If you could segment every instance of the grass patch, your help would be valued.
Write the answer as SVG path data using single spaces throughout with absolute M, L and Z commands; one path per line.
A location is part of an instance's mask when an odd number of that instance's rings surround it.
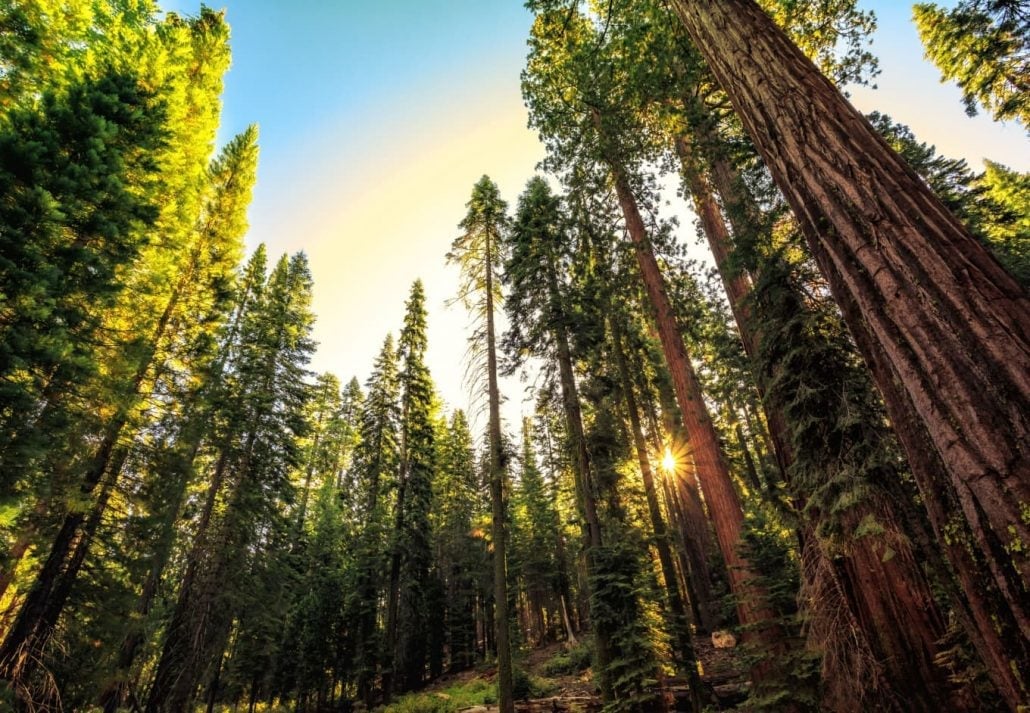
M 542 673 L 547 676 L 553 676 L 570 675 L 584 671 L 591 666 L 592 658 L 591 648 L 585 644 L 579 644 L 569 649 L 560 652 L 545 662 L 542 667 Z
M 532 675 L 519 666 L 513 669 L 513 699 L 518 700 L 526 700 L 547 697 L 555 691 L 556 687 L 554 682 Z
M 382 713 L 453 713 L 463 708 L 478 705 L 491 705 L 497 703 L 496 684 L 478 678 L 474 678 L 437 691 L 413 693 L 402 696 L 388 706 L 382 709 Z

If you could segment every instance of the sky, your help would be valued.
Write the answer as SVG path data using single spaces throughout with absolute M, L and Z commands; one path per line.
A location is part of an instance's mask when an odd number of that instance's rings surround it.
M 428 363 L 441 396 L 450 407 L 468 407 L 463 365 L 468 321 L 460 305 L 446 306 L 455 291 L 457 272 L 443 260 L 454 238 L 473 184 L 482 174 L 490 174 L 511 206 L 543 156 L 543 148 L 528 126 L 519 86 L 531 17 L 518 0 L 223 0 L 232 35 L 233 64 L 226 78 L 220 143 L 252 123 L 259 124 L 261 154 L 247 240 L 248 250 L 264 241 L 271 255 L 304 250 L 310 259 L 314 280 L 315 338 L 320 345 L 311 368 L 364 382 L 385 335 L 399 330 L 411 282 L 421 277 L 426 287 L 429 331 Z M 859 6 L 875 11 L 880 23 L 871 48 L 881 58 L 877 89 L 852 88 L 852 101 L 863 111 L 879 110 L 910 126 L 919 138 L 979 169 L 985 156 L 1022 171 L 1030 170 L 1030 146 L 1021 127 L 966 116 L 956 87 L 940 84 L 938 71 L 925 59 L 911 17 L 911 3 L 901 0 L 863 0 Z M 513 379 L 501 383 L 508 399 L 505 412 L 509 424 L 532 406 L 523 402 L 524 385 Z M 693 218 L 684 204 L 669 207 L 680 219 L 681 240 L 694 241 Z M 200 0 L 164 0 L 163 8 L 190 14 L 199 11 Z

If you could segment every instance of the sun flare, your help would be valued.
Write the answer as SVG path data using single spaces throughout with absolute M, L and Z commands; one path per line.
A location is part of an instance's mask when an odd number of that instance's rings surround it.
M 662 459 L 662 467 L 666 472 L 671 473 L 675 471 L 677 466 L 677 460 L 670 447 L 666 447 Z

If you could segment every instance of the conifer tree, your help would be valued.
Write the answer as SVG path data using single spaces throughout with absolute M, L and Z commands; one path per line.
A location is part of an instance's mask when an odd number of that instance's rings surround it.
M 234 615 L 234 597 L 246 592 L 247 548 L 253 545 L 261 526 L 276 516 L 279 501 L 290 497 L 291 484 L 287 475 L 299 462 L 298 438 L 304 433 L 303 407 L 308 393 L 306 364 L 312 350 L 310 300 L 311 280 L 305 256 L 301 253 L 289 258 L 284 255 L 270 275 L 266 286 L 243 317 L 239 350 L 233 368 L 235 399 L 228 407 L 212 484 L 205 506 L 205 518 L 194 542 L 176 604 L 166 631 L 164 646 L 147 702 L 147 711 L 178 710 L 191 704 L 198 684 L 208 676 L 212 662 L 221 660 Z M 214 504 L 221 499 L 225 508 L 213 518 Z
M 174 546 L 176 528 L 203 443 L 211 437 L 212 417 L 220 398 L 226 398 L 226 370 L 232 350 L 236 349 L 243 313 L 249 308 L 254 291 L 264 279 L 265 253 L 263 245 L 256 250 L 244 272 L 235 281 L 228 272 L 236 266 L 246 225 L 246 213 L 256 175 L 257 152 L 256 131 L 252 128 L 230 141 L 211 165 L 203 219 L 198 229 L 206 234 L 192 267 L 191 278 L 200 288 L 187 294 L 186 319 L 205 326 L 190 337 L 194 341 L 181 349 L 192 361 L 191 378 L 165 387 L 178 403 L 173 411 L 177 431 L 155 460 L 155 469 L 163 473 L 158 486 L 150 494 L 152 511 L 148 518 L 154 530 L 153 540 L 131 540 L 130 545 L 152 552 L 129 625 L 119 646 L 114 675 L 100 698 L 110 712 L 127 693 L 128 677 L 144 640 L 145 627 L 154 626 L 148 617 Z
M 761 596 L 753 587 L 747 564 L 737 548 L 745 517 L 697 377 L 686 350 L 653 245 L 654 235 L 645 222 L 640 196 L 648 196 L 647 180 L 631 171 L 631 162 L 647 157 L 653 140 L 641 122 L 619 100 L 620 86 L 611 81 L 619 75 L 606 69 L 597 48 L 603 37 L 588 18 L 574 12 L 551 11 L 538 14 L 530 40 L 532 50 L 523 77 L 523 92 L 530 110 L 531 120 L 549 144 L 550 160 L 565 171 L 578 164 L 586 171 L 605 174 L 617 197 L 638 264 L 641 282 L 645 287 L 690 444 L 691 453 L 737 601 L 740 622 L 750 627 L 753 636 L 763 637 L 771 644 L 779 641 L 774 631 L 760 631 L 771 618 L 760 604 Z M 570 98 L 575 100 L 573 113 L 568 110 Z
M 429 511 L 431 505 L 434 465 L 433 386 L 424 360 L 427 345 L 425 295 L 421 281 L 416 281 L 412 287 L 398 344 L 398 356 L 401 363 L 399 378 L 401 394 L 400 468 L 389 576 L 384 658 L 384 694 L 388 700 L 394 686 L 400 685 L 407 690 L 418 687 L 423 681 L 427 658 L 426 646 L 428 635 L 427 603 L 431 558 Z
M 0 321 L 0 462 L 0 496 L 8 502 L 50 445 L 50 436 L 65 432 L 71 406 L 98 372 L 97 333 L 125 282 L 119 271 L 136 259 L 158 214 L 147 187 L 152 186 L 158 169 L 151 154 L 164 141 L 164 112 L 158 96 L 143 88 L 135 75 L 109 73 L 71 85 L 65 94 L 47 93 L 39 108 L 14 111 L 0 133 L 0 177 L 7 196 L 0 213 L 0 291 L 4 296 Z
M 558 535 L 558 517 L 538 464 L 533 444 L 534 440 L 532 422 L 527 418 L 523 420 L 519 478 L 512 496 L 512 523 L 518 535 L 513 535 L 513 557 L 519 564 L 519 577 L 525 590 L 530 644 L 537 645 L 545 643 L 549 628 L 548 614 L 554 616 L 556 607 L 552 605 L 557 588 L 556 575 L 558 571 L 555 546 Z
M 574 248 L 569 238 L 567 220 L 560 209 L 560 199 L 552 193 L 545 180 L 538 176 L 530 180 L 520 198 L 514 222 L 508 236 L 504 280 L 512 290 L 506 305 L 511 326 L 505 337 L 505 346 L 512 368 L 522 364 L 529 354 L 553 360 L 558 368 L 562 403 L 570 442 L 577 504 L 585 524 L 584 537 L 588 570 L 593 567 L 593 551 L 603 544 L 602 528 L 598 514 L 597 489 L 587 449 L 570 337 L 575 318 L 567 286 L 560 274 L 562 266 L 567 270 Z M 594 634 L 596 654 L 602 668 L 612 657 L 607 631 L 595 627 Z
M 467 669 L 474 664 L 476 657 L 476 602 L 480 572 L 486 561 L 484 539 L 475 535 L 475 527 L 480 515 L 487 509 L 477 479 L 472 435 L 464 411 L 455 410 L 447 423 L 440 426 L 440 435 L 435 440 L 437 451 L 437 473 L 433 490 L 433 541 L 436 552 L 436 566 L 445 588 L 445 611 L 444 618 L 446 647 L 449 653 L 448 670 L 453 672 Z
M 447 258 L 462 269 L 458 298 L 476 319 L 476 331 L 470 339 L 471 358 L 474 366 L 482 369 L 477 380 L 484 380 L 489 412 L 488 436 L 494 578 L 494 621 L 498 662 L 498 698 L 501 713 L 513 713 L 512 663 L 506 559 L 505 466 L 502 448 L 495 325 L 495 310 L 500 307 L 501 287 L 499 275 L 503 234 L 507 227 L 506 204 L 500 197 L 496 185 L 485 174 L 474 186 L 467 213 L 460 226 L 465 232 L 455 240 Z
M 388 335 L 375 362 L 368 382 L 358 430 L 359 440 L 351 466 L 350 480 L 354 483 L 357 493 L 353 507 L 355 520 L 362 524 L 354 543 L 354 586 L 347 605 L 348 616 L 353 622 L 353 645 L 357 692 L 360 699 L 369 704 L 373 701 L 381 651 L 381 637 L 377 627 L 379 600 L 387 584 L 382 578 L 382 569 L 389 564 L 385 555 L 388 532 L 389 492 L 395 487 L 399 462 L 399 432 L 400 424 L 397 356 L 392 337 Z
M 955 81 L 962 91 L 962 99 L 968 114 L 975 115 L 979 107 L 986 109 L 996 121 L 1014 119 L 1030 129 L 1030 13 L 1021 0 L 963 0 L 949 10 L 935 3 L 918 3 L 913 6 L 913 16 L 925 49 L 926 56 L 940 69 L 943 81 Z
M 307 414 L 308 429 L 302 445 L 301 463 L 295 476 L 302 481 L 299 499 L 289 514 L 288 550 L 276 553 L 287 569 L 282 578 L 286 581 L 287 616 L 281 641 L 275 642 L 272 680 L 273 690 L 294 698 L 303 708 L 313 702 L 316 708 L 325 705 L 334 681 L 331 677 L 338 667 L 336 643 L 344 630 L 344 597 L 350 561 L 345 550 L 338 545 L 351 534 L 338 488 L 339 471 L 354 445 L 348 435 L 355 424 L 346 421 L 354 413 L 346 414 L 338 380 L 333 374 L 321 374 L 315 382 Z M 241 650 L 238 644 L 229 663 L 238 669 L 244 661 L 251 677 L 258 655 Z
M 89 503 L 68 506 L 14 624 L 0 646 L 3 675 L 21 689 L 31 688 L 31 675 L 69 596 L 129 453 L 129 429 L 140 416 L 143 398 L 155 388 L 153 365 L 163 363 L 172 344 L 171 327 L 190 283 L 183 284 L 176 268 L 181 266 L 165 252 L 171 246 L 195 257 L 197 241 L 203 239 L 196 226 L 219 106 L 216 99 L 228 61 L 227 28 L 221 16 L 206 10 L 193 21 L 168 18 L 154 34 L 156 59 L 174 66 L 197 62 L 201 65 L 191 83 L 183 77 L 162 76 L 155 82 L 164 104 L 169 136 L 155 153 L 161 177 L 146 190 L 160 208 L 151 237 L 139 254 L 138 269 L 126 271 L 125 291 L 117 293 L 113 306 L 104 313 L 104 328 L 121 335 L 104 356 L 105 367 L 88 408 L 106 414 L 102 421 L 85 427 L 79 436 L 91 445 L 92 455 L 82 459 L 75 451 L 48 466 L 58 472 L 72 474 L 71 483 L 62 483 L 69 499 Z M 200 115 L 196 128 L 187 131 L 179 112 L 196 110 Z M 179 191 L 178 201 L 162 200 Z M 152 68 L 142 69 L 145 77 Z

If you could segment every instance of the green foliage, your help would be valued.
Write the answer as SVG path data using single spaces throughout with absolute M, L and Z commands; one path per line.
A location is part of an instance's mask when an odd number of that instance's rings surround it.
M 851 84 L 867 84 L 878 72 L 878 60 L 867 48 L 876 29 L 876 19 L 873 12 L 859 9 L 857 0 L 758 0 L 760 4 L 789 35 L 798 46 L 819 68 L 823 74 L 842 87 Z
M 773 654 L 759 646 L 744 649 L 750 666 L 765 666 L 765 672 L 760 681 L 754 682 L 744 709 L 758 711 L 819 711 L 819 685 L 820 655 L 804 646 L 801 635 L 801 622 L 798 616 L 797 595 L 800 585 L 799 562 L 790 542 L 792 533 L 778 524 L 776 518 L 761 510 L 756 510 L 746 519 L 741 548 L 756 576 L 756 585 L 764 594 L 761 601 L 751 605 L 768 607 L 773 611 L 781 636 L 789 636 L 795 643 Z
M 522 667 L 515 667 L 513 670 L 513 696 L 515 700 L 528 700 L 546 697 L 554 692 L 554 686 L 548 682 L 538 677 L 531 674 Z
M 123 271 L 138 257 L 158 216 L 151 192 L 158 170 L 152 155 L 165 139 L 163 103 L 133 75 L 109 74 L 71 86 L 66 93 L 44 95 L 39 109 L 16 111 L 0 131 L 0 179 L 6 198 L 0 208 L 0 391 L 1 451 L 5 464 L 0 482 L 0 497 L 9 497 L 55 431 L 62 415 L 47 410 L 36 422 L 37 401 L 68 391 L 81 393 L 86 383 L 99 372 L 98 334 L 125 283 Z
M 236 397 L 220 404 L 215 433 L 219 451 L 208 495 L 208 514 L 201 521 L 150 693 L 151 700 L 189 704 L 209 658 L 220 653 L 225 645 L 233 620 L 240 616 L 237 644 L 240 661 L 249 659 L 257 670 L 268 669 L 287 603 L 284 591 L 288 584 L 279 552 L 287 546 L 289 528 L 283 516 L 284 505 L 293 501 L 294 490 L 289 475 L 301 462 L 298 440 L 306 434 L 305 408 L 309 393 L 306 364 L 314 347 L 309 335 L 314 318 L 310 311 L 311 280 L 306 257 L 302 254 L 282 256 L 260 289 L 256 283 L 241 314 L 239 331 L 226 382 Z M 274 607 L 254 606 L 259 601 L 276 602 Z M 214 518 L 214 506 L 219 500 L 225 504 Z
M 481 678 L 472 678 L 464 682 L 455 684 L 438 691 L 410 694 L 401 697 L 383 709 L 383 713 L 454 713 L 461 709 L 479 705 L 491 705 L 496 703 L 495 686 Z
M 444 615 L 444 637 L 450 654 L 448 667 L 451 672 L 470 668 L 475 661 L 475 601 L 489 585 L 483 581 L 488 561 L 486 542 L 479 527 L 480 515 L 488 509 L 477 477 L 472 438 L 464 411 L 453 412 L 449 422 L 438 426 L 440 433 L 436 440 L 438 468 L 434 485 L 432 514 L 433 540 L 437 545 L 436 567 L 445 589 Z
M 396 610 L 388 614 L 394 618 L 396 641 L 387 641 L 386 645 L 394 649 L 387 654 L 399 676 L 394 685 L 401 684 L 405 690 L 418 687 L 422 682 L 427 661 L 429 573 L 432 559 L 429 516 L 435 467 L 433 409 L 433 385 L 424 361 L 426 346 L 426 315 L 424 290 L 419 280 L 412 287 L 399 342 L 401 405 L 400 434 L 403 447 L 400 466 L 400 479 L 396 504 L 391 579 L 389 596 L 394 598 Z
M 505 304 L 509 325 L 503 343 L 511 372 L 523 364 L 530 355 L 553 357 L 556 330 L 568 330 L 572 325 L 565 284 L 565 277 L 573 248 L 567 230 L 559 196 L 554 195 L 543 177 L 535 176 L 527 182 L 525 191 L 520 195 L 514 219 L 505 240 L 507 258 L 504 265 L 503 280 L 509 291 Z
M 359 440 L 348 477 L 353 497 L 348 504 L 361 527 L 354 542 L 355 582 L 347 597 L 347 616 L 354 622 L 351 643 L 354 653 L 354 665 L 360 697 L 371 699 L 381 651 L 381 634 L 377 628 L 378 601 L 384 586 L 383 576 L 388 530 L 388 508 L 387 495 L 393 487 L 399 462 L 399 390 L 395 349 L 392 338 L 388 335 L 374 364 L 372 373 L 366 385 L 366 395 L 359 423 Z
M 605 710 L 610 711 L 633 711 L 653 704 L 656 695 L 657 665 L 653 635 L 643 614 L 640 600 L 648 594 L 642 582 L 642 549 L 634 539 L 616 530 L 611 537 L 612 543 L 595 552 L 596 572 L 591 578 L 591 612 L 594 627 L 602 627 L 610 634 L 612 658 L 599 672 L 612 692 L 611 697 L 605 700 Z
M 1030 289 L 1030 173 L 1021 173 L 991 161 L 985 161 L 986 170 L 977 182 L 982 189 L 985 203 L 984 220 L 980 223 L 987 242 L 999 260 L 1025 289 Z
M 963 0 L 948 10 L 934 3 L 919 3 L 913 6 L 914 16 L 927 56 L 941 72 L 943 81 L 955 81 L 962 91 L 967 114 L 976 115 L 978 106 L 985 109 L 998 121 L 1013 119 L 1030 128 L 1030 17 L 1022 0 Z
M 654 339 L 613 183 L 629 184 L 679 318 L 733 466 L 749 476 L 739 484 L 748 515 L 743 547 L 780 632 L 794 644 L 801 638 L 799 558 L 791 527 L 800 523 L 830 558 L 867 544 L 887 559 L 901 530 L 885 504 L 911 501 L 881 406 L 839 320 L 722 94 L 663 2 L 632 0 L 610 4 L 536 0 L 523 89 L 531 120 L 549 150 L 542 167 L 557 174 L 529 179 L 512 220 L 493 180 L 477 181 L 448 260 L 461 270 L 457 297 L 475 316 L 469 375 L 491 386 L 490 451 L 479 461 L 465 413 L 443 414 L 427 366 L 426 298 L 420 281 L 413 284 L 398 341 L 387 337 L 365 387 L 310 373 L 312 277 L 304 254 L 284 256 L 269 269 L 263 245 L 239 268 L 258 154 L 254 127 L 231 139 L 212 161 L 230 33 L 222 14 L 203 7 L 196 18 L 158 12 L 152 0 L 22 0 L 0 4 L 0 520 L 5 604 L 23 602 L 11 631 L 29 619 L 35 638 L 8 637 L 0 674 L 17 680 L 0 705 L 57 707 L 56 690 L 67 708 L 139 704 L 189 710 L 200 695 L 260 710 L 313 710 L 359 700 L 367 706 L 447 672 L 504 664 L 494 631 L 526 623 L 529 643 L 558 640 L 589 621 L 588 639 L 544 663 L 545 675 L 569 675 L 593 667 L 609 711 L 655 708 L 672 626 L 662 616 L 648 523 L 663 504 L 645 510 L 620 392 L 639 393 L 646 449 L 680 438 L 676 408 Z M 658 184 L 673 142 L 692 130 L 701 173 L 714 173 L 714 157 L 744 166 L 755 222 L 734 226 L 734 267 L 756 284 L 751 303 L 766 337 L 752 365 L 719 297 L 685 265 L 673 223 L 661 221 Z M 1010 1 L 966 0 L 950 13 L 919 6 L 928 48 L 962 84 L 968 102 L 1025 121 L 1025 19 Z M 1025 285 L 1030 276 L 1028 177 L 991 162 L 982 176 L 920 144 L 906 128 L 874 114 L 874 125 Z M 876 70 L 866 41 L 876 22 L 852 0 L 761 0 L 761 4 L 836 83 L 868 82 Z M 523 422 L 521 450 L 506 444 L 499 418 L 493 321 L 503 285 L 507 288 L 506 368 L 511 372 L 541 358 L 536 420 Z M 771 663 L 748 704 L 755 710 L 815 709 L 817 657 L 793 645 Z M 476 677 L 438 692 L 405 695 L 384 709 L 393 713 L 446 713 L 512 696 Z M 763 457 L 757 381 L 785 417 L 795 459 L 783 483 Z M 938 659 L 956 682 L 990 698 L 983 668 L 957 626 L 951 626 Z M 551 684 L 516 667 L 510 691 L 517 699 L 546 696 Z M 712 585 L 702 557 L 679 562 L 688 585 Z M 663 502 L 672 523 L 687 524 L 672 477 Z M 614 370 L 615 344 L 629 351 L 628 369 Z M 584 527 L 588 494 L 598 516 Z
M 918 174 L 923 177 L 950 210 L 963 220 L 974 236 L 983 242 L 1022 285 L 1030 286 L 1030 174 L 1016 172 L 992 161 L 985 161 L 985 173 L 975 174 L 962 159 L 947 159 L 937 154 L 935 148 L 919 141 L 908 127 L 894 122 L 887 116 L 874 112 L 868 116 L 873 125 Z
M 534 434 L 530 419 L 523 419 L 523 442 L 521 458 L 521 471 L 511 499 L 512 541 L 509 571 L 520 583 L 526 594 L 528 606 L 534 617 L 533 623 L 536 635 L 545 636 L 543 617 L 545 607 L 554 614 L 557 608 L 555 601 L 559 584 L 557 580 L 558 566 L 555 545 L 558 537 L 559 523 L 552 496 L 540 470 L 533 444 Z
M 591 647 L 585 643 L 581 643 L 575 646 L 557 653 L 543 664 L 542 671 L 546 676 L 560 676 L 578 673 L 588 669 L 592 663 L 592 656 Z

